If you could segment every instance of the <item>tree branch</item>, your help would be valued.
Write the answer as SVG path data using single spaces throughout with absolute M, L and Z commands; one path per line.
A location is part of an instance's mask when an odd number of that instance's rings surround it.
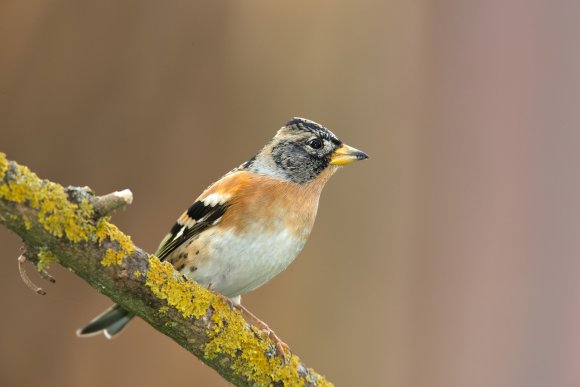
M 0 152 L 0 223 L 19 235 L 25 244 L 24 257 L 36 264 L 39 272 L 44 273 L 53 261 L 71 270 L 124 308 L 139 316 L 221 374 L 227 380 L 238 385 L 291 385 L 326 386 L 331 384 L 323 377 L 303 365 L 297 356 L 287 352 L 283 358 L 276 354 L 276 345 L 261 331 L 247 324 L 237 309 L 233 309 L 224 297 L 200 286 L 193 281 L 184 279 L 169 263 L 164 263 L 134 245 L 128 237 L 110 223 L 107 214 L 132 202 L 132 193 L 126 190 L 99 197 L 86 187 L 63 187 L 47 180 L 41 180 L 27 168 L 7 159 L 4 154 Z

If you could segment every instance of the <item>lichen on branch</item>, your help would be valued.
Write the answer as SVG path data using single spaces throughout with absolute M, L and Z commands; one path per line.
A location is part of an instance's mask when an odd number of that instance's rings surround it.
M 65 188 L 56 183 L 40 179 L 26 167 L 9 160 L 0 152 L 0 223 L 16 233 L 24 240 L 26 257 L 36 263 L 38 271 L 43 272 L 55 261 L 84 278 L 92 286 L 135 315 L 139 316 L 220 373 L 227 380 L 237 385 L 250 386 L 270 385 L 301 386 L 325 386 L 332 385 L 325 378 L 304 366 L 296 355 L 287 352 L 282 359 L 277 353 L 275 345 L 268 336 L 258 329 L 247 324 L 237 310 L 230 305 L 224 297 L 182 277 L 169 263 L 162 262 L 135 246 L 129 237 L 110 222 L 109 213 L 130 203 L 133 197 L 128 190 L 99 197 L 87 188 L 70 187 Z
M 90 221 L 93 213 L 92 207 L 86 198 L 79 203 L 71 203 L 63 187 L 47 180 L 41 180 L 33 173 L 27 167 L 12 163 L 13 170 L 10 174 L 10 166 L 4 154 L 0 154 L 0 175 L 3 181 L 0 187 L 0 199 L 17 204 L 24 204 L 36 213 L 36 221 L 43 226 L 46 231 L 58 238 L 65 237 L 74 243 L 88 240 L 90 235 L 94 232 L 94 228 Z M 26 217 L 23 221 L 26 228 L 30 228 L 32 220 Z M 8 179 L 4 178 L 8 175 Z

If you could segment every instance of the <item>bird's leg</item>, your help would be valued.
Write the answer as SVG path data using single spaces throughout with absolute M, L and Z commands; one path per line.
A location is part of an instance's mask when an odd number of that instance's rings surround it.
M 242 305 L 240 304 L 234 304 L 241 312 L 245 320 L 251 324 L 255 326 L 266 333 L 274 342 L 276 346 L 277 353 L 280 357 L 284 358 L 285 353 L 289 351 L 289 346 L 281 340 L 269 326 L 257 317 Z

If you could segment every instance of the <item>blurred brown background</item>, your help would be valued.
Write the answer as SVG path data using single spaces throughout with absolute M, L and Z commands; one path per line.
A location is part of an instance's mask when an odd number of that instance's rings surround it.
M 178 215 L 211 182 L 252 155 L 292 116 L 303 116 L 324 123 L 348 143 L 369 152 L 371 160 L 345 168 L 328 185 L 322 198 L 317 225 L 303 253 L 281 276 L 244 298 L 245 304 L 272 327 L 306 363 L 341 386 L 539 386 L 580 386 L 580 175 L 580 3 L 572 1 L 413 1 L 395 0 L 333 1 L 139 1 L 5 0 L 0 3 L 0 150 L 45 177 L 66 185 L 89 185 L 99 194 L 130 187 L 136 202 L 113 220 L 142 247 L 152 251 Z M 18 238 L 0 228 L 0 386 L 225 386 L 216 373 L 139 320 L 117 340 L 77 339 L 73 331 L 111 303 L 77 277 L 55 266 L 52 270 L 58 281 L 44 298 L 34 294 L 23 285 L 15 268 L 20 245 Z

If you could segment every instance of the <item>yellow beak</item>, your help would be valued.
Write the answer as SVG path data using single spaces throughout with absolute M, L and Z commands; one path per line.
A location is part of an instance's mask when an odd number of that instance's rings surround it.
M 368 155 L 361 151 L 345 144 L 343 144 L 333 152 L 330 159 L 330 165 L 346 165 L 351 163 L 355 161 L 367 159 Z

